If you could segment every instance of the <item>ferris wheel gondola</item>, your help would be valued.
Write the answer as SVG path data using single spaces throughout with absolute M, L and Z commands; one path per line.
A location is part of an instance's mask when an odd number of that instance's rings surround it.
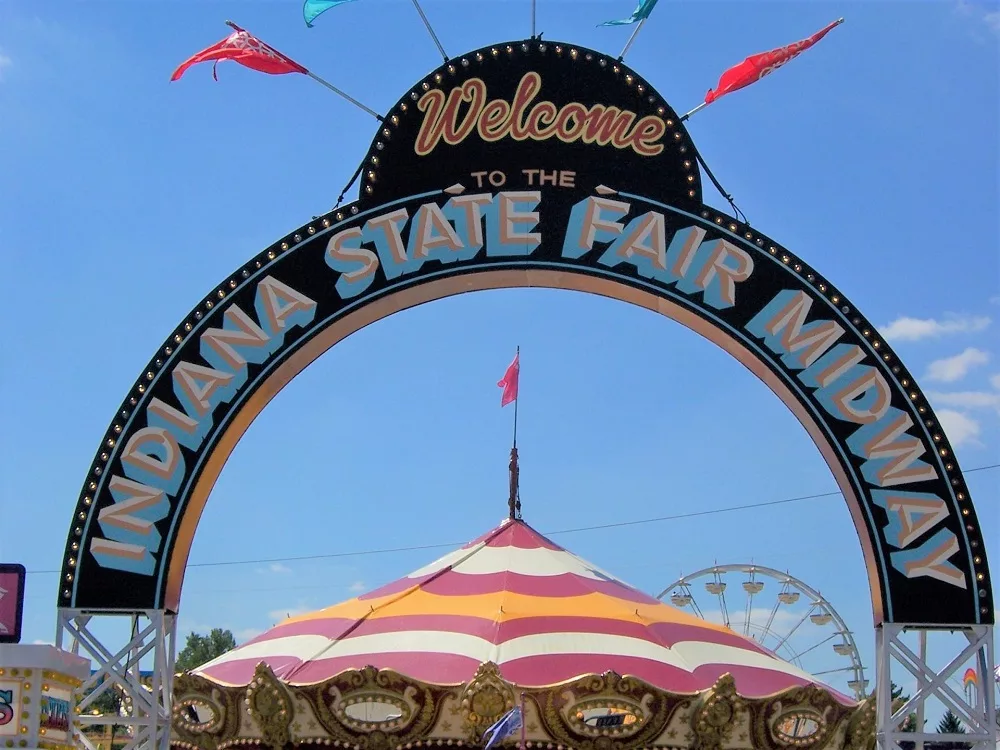
M 718 622 L 756 641 L 782 658 L 848 692 L 859 700 L 866 697 L 868 684 L 859 652 L 852 633 L 830 602 L 817 590 L 787 573 L 754 564 L 731 564 L 713 566 L 682 577 L 665 588 L 656 598 L 664 600 L 666 596 L 674 607 L 687 608 L 699 618 Z M 741 577 L 742 611 L 732 610 L 732 591 L 726 574 Z M 821 648 L 828 645 L 836 657 L 846 659 L 847 663 L 841 664 Z M 696 595 L 702 590 L 708 594 L 700 603 Z

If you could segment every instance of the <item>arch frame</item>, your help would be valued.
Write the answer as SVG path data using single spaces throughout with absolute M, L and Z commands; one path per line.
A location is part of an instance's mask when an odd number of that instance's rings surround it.
M 235 269 L 189 312 L 145 366 L 101 440 L 73 512 L 57 595 L 59 638 L 91 617 L 147 617 L 154 622 L 152 651 L 159 665 L 173 665 L 173 631 L 191 539 L 211 486 L 249 422 L 293 375 L 345 336 L 391 313 L 433 299 L 478 289 L 533 285 L 602 294 L 671 316 L 722 347 L 765 382 L 799 419 L 829 463 L 854 519 L 868 570 L 877 640 L 884 646 L 905 630 L 960 630 L 977 643 L 979 663 L 992 669 L 993 592 L 979 527 L 963 474 L 926 398 L 888 344 L 829 279 L 765 234 L 703 203 L 697 151 L 681 119 L 649 82 L 622 62 L 577 45 L 532 39 L 485 47 L 455 58 L 423 77 L 388 111 L 363 161 L 360 199 L 308 222 Z M 823 371 L 835 382 L 857 366 L 854 399 L 810 388 L 800 378 L 816 361 L 795 368 L 795 358 L 810 354 L 833 329 L 861 360 Z M 934 468 L 934 478 L 885 486 L 880 506 L 863 480 L 866 463 L 851 452 L 851 439 L 883 453 L 868 475 L 878 476 L 902 454 L 904 472 L 917 464 Z M 846 426 L 832 418 L 830 408 L 874 413 L 891 407 L 911 421 L 901 432 L 856 437 L 870 421 Z M 936 540 L 944 565 L 935 573 L 953 582 L 904 575 L 893 568 L 893 555 Z M 456 112 L 481 106 L 480 116 L 466 133 L 456 120 L 434 142 L 433 105 L 460 91 Z M 145 735 L 160 748 L 169 745 L 170 689 L 163 686 Z M 95 641 L 84 645 L 105 669 L 115 670 L 118 648 Z M 567 113 L 575 108 L 576 118 L 611 115 L 613 128 L 590 133 Z M 876 729 L 883 748 L 898 743 L 893 717 L 879 715 Z M 485 213 L 458 231 L 462 201 L 480 201 Z M 605 220 L 584 244 L 580 212 L 596 211 Z M 761 316 L 783 291 L 789 317 Z M 880 649 L 877 694 L 887 694 L 890 677 Z M 412 221 L 438 223 L 416 243 L 411 245 Z M 509 111 L 502 128 L 481 113 L 491 106 Z M 376 219 L 384 229 L 380 245 L 361 237 Z M 531 115 L 544 110 L 564 119 L 551 128 Z M 459 234 L 453 256 L 441 252 L 440 240 Z M 407 214 L 395 242 L 389 229 L 403 208 Z M 745 258 L 753 264 L 747 278 L 734 281 Z M 175 477 L 176 457 L 195 472 Z M 685 260 L 671 279 L 665 260 Z M 160 430 L 161 448 L 149 443 L 148 429 Z M 652 222 L 652 235 L 634 223 L 644 216 Z M 960 578 L 962 594 L 944 588 Z M 758 335 L 746 334 L 752 319 Z M 614 215 L 616 202 L 629 209 Z M 416 264 L 413 247 L 425 254 Z
M 972 606 L 961 616 L 899 617 L 888 594 L 892 555 L 899 552 L 880 537 L 876 507 L 865 495 L 864 467 L 850 454 L 842 423 L 835 423 L 796 375 L 808 370 L 781 367 L 790 355 L 773 336 L 769 350 L 766 336 L 756 337 L 722 319 L 739 306 L 722 301 L 718 311 L 695 297 L 718 294 L 723 283 L 686 293 L 641 275 L 632 267 L 600 265 L 608 247 L 600 247 L 579 258 L 551 255 L 539 258 L 515 246 L 513 255 L 475 258 L 464 264 L 428 265 L 351 298 L 330 293 L 325 301 L 314 293 L 309 302 L 336 302 L 336 314 L 303 328 L 290 325 L 285 340 L 230 402 L 215 403 L 208 442 L 195 453 L 195 482 L 188 481 L 166 516 L 172 525 L 162 527 L 170 564 L 157 567 L 157 596 L 124 604 L 124 609 L 177 611 L 189 547 L 209 490 L 235 444 L 259 411 L 297 373 L 339 340 L 389 314 L 434 299 L 480 289 L 537 286 L 581 291 L 618 299 L 665 314 L 725 349 L 776 393 L 801 422 L 825 458 L 847 500 L 865 555 L 876 623 L 924 621 L 951 625 L 992 624 L 989 587 L 971 586 Z M 432 200 L 448 197 L 444 190 L 361 211 L 355 203 L 334 215 L 306 225 L 250 261 L 224 281 L 177 327 L 139 378 L 108 431 L 83 489 L 68 540 L 58 605 L 73 608 L 114 609 L 116 602 L 78 597 L 80 583 L 87 576 L 85 540 L 92 540 L 103 510 L 106 518 L 117 510 L 107 486 L 114 482 L 135 482 L 151 475 L 122 468 L 122 438 L 149 427 L 149 403 L 164 404 L 165 383 L 172 375 L 176 395 L 177 364 L 207 367 L 191 350 L 204 346 L 204 331 L 226 330 L 226 316 L 241 312 L 244 323 L 257 323 L 247 309 L 274 315 L 260 299 L 270 293 L 280 311 L 297 292 L 278 278 L 289 268 L 302 270 L 309 255 L 315 273 L 335 238 L 356 233 L 358 225 L 408 207 L 418 212 Z M 980 542 L 974 512 L 959 466 L 926 400 L 890 348 L 843 294 L 805 263 L 765 235 L 706 205 L 696 215 L 636 194 L 602 187 L 601 193 L 576 203 L 618 200 L 673 220 L 674 234 L 703 232 L 701 246 L 723 243 L 754 258 L 751 278 L 770 268 L 770 291 L 798 294 L 806 307 L 798 336 L 812 324 L 844 331 L 839 341 L 866 353 L 866 367 L 878 367 L 897 404 L 911 410 L 909 439 L 934 447 L 933 454 L 924 449 L 921 456 L 940 476 L 937 514 L 964 521 L 952 526 L 957 543 L 963 547 L 966 576 L 988 578 L 985 551 L 972 555 Z M 756 290 L 747 295 L 755 305 L 756 321 L 774 301 Z M 102 584 L 100 590 L 113 595 L 135 590 L 135 576 L 125 575 L 121 592 Z M 139 451 L 138 461 L 156 470 L 157 456 Z M 174 400 L 174 420 L 188 413 Z M 883 528 L 892 531 L 893 518 L 884 514 Z M 557 251 L 577 252 L 565 240 Z M 121 519 L 121 523 L 143 523 L 144 518 Z M 104 493 L 103 506 L 93 502 Z

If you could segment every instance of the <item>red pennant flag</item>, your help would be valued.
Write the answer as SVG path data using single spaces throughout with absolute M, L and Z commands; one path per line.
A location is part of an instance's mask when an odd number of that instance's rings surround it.
M 834 28 L 844 22 L 842 17 L 810 37 L 786 46 L 748 57 L 741 63 L 727 70 L 721 77 L 717 89 L 707 91 L 704 101 L 707 105 L 727 94 L 745 87 L 761 79 L 817 43 Z
M 519 351 L 511 364 L 507 368 L 503 377 L 497 384 L 502 390 L 501 408 L 517 400 L 518 395 L 519 373 Z
M 226 39 L 199 52 L 181 64 L 173 73 L 170 80 L 175 82 L 193 65 L 203 62 L 214 61 L 213 78 L 218 81 L 215 69 L 219 61 L 231 60 L 254 70 L 273 75 L 296 73 L 308 74 L 307 69 L 278 52 L 249 33 L 230 23 L 234 30 Z

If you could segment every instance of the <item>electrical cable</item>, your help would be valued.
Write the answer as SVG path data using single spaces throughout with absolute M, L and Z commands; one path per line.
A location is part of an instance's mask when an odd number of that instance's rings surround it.
M 767 501 L 637 520 L 616 522 L 544 532 L 544 536 L 552 536 L 671 521 L 774 506 L 809 500 L 838 496 L 842 496 L 840 490 L 822 493 L 804 495 L 778 500 Z M 294 562 L 368 556 L 373 555 L 459 547 L 468 542 L 464 541 L 358 551 L 282 557 L 191 563 L 186 568 L 204 568 L 243 565 Z M 965 469 L 964 474 L 1000 468 L 1000 463 Z M 59 574 L 62 570 L 32 570 L 28 574 Z

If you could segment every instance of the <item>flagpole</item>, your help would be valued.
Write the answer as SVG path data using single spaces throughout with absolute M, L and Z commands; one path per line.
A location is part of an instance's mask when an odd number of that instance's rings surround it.
M 622 61 L 634 42 L 637 36 L 647 19 L 643 18 L 637 25 L 634 31 L 628 40 L 617 60 Z
M 703 102 L 685 114 L 680 118 L 680 121 L 683 122 L 687 120 L 694 114 L 698 112 L 704 108 L 708 106 L 709 102 Z
M 437 47 L 445 62 L 447 62 L 449 58 L 437 36 L 431 26 L 418 1 L 419 0 L 411 0 L 432 39 Z
M 381 122 L 384 118 L 376 112 L 333 85 L 324 79 L 316 75 L 312 71 L 307 71 L 306 75 L 315 81 L 346 100 L 365 112 L 371 115 Z
M 531 38 L 534 39 L 536 35 L 536 0 L 532 0 L 531 5 Z
M 747 57 L 744 61 L 727 69 L 722 75 L 716 88 L 707 93 L 704 101 L 681 117 L 680 121 L 685 121 L 709 104 L 728 94 L 757 82 L 774 70 L 788 62 L 804 51 L 815 45 L 833 29 L 844 22 L 844 18 L 839 18 L 808 38 L 772 50 Z
M 519 474 L 518 455 L 516 443 L 519 394 L 519 384 L 518 391 L 514 401 L 515 408 L 514 410 L 513 443 L 510 455 L 509 472 L 509 496 L 508 500 L 509 512 L 509 519 L 514 520 L 520 516 L 519 484 Z M 518 364 L 518 385 L 519 383 L 519 345 L 516 350 L 515 360 Z
M 516 451 L 517 424 L 519 393 L 519 386 L 518 389 L 518 397 L 514 401 L 515 407 L 514 411 L 513 434 L 513 447 Z M 520 367 L 519 360 L 519 345 L 516 349 L 516 358 L 518 361 L 518 372 Z
M 273 47 L 255 37 L 253 37 L 266 46 L 275 53 L 289 62 L 301 68 L 307 76 L 336 94 L 368 114 L 374 117 L 380 122 L 384 119 L 376 112 L 333 85 L 324 79 L 318 76 Z M 230 20 L 226 20 L 226 24 L 238 32 L 250 33 L 240 27 Z

